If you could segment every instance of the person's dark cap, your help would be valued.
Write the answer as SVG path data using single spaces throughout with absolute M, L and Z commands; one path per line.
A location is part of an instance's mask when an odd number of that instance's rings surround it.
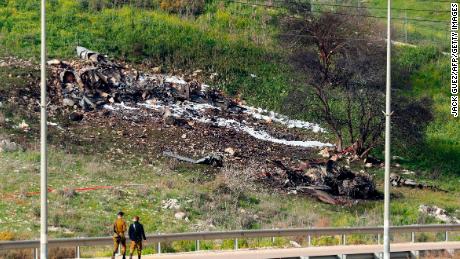
M 125 213 L 121 211 L 116 214 L 119 216 L 123 216 L 124 214 Z

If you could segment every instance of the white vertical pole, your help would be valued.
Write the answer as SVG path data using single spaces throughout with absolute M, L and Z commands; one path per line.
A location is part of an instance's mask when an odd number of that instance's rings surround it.
M 384 259 L 390 259 L 390 235 L 389 231 L 390 221 L 390 167 L 391 162 L 390 149 L 390 142 L 391 138 L 390 134 L 391 112 L 391 0 L 388 0 L 387 13 L 387 62 L 386 71 L 386 95 L 385 128 L 385 161 L 384 194 Z
M 405 43 L 408 43 L 408 33 L 407 28 L 408 24 L 407 19 L 407 11 L 405 11 L 404 22 L 404 27 L 405 39 Z
M 41 206 L 40 221 L 40 259 L 48 259 L 48 243 L 47 214 L 48 213 L 47 204 L 47 134 L 46 91 L 46 0 L 41 0 L 41 95 L 40 108 L 41 112 L 40 140 L 40 187 L 41 193 L 40 202 Z

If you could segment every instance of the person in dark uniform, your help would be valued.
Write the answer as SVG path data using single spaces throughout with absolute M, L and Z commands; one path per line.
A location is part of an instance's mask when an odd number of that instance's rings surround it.
M 135 249 L 137 249 L 138 259 L 142 258 L 141 257 L 142 251 L 142 241 L 147 239 L 146 238 L 143 226 L 139 221 L 139 217 L 138 216 L 134 216 L 133 221 L 134 222 L 130 225 L 128 233 L 129 233 L 129 237 L 131 241 L 130 248 L 130 259 L 132 259 L 133 254 Z
M 114 251 L 113 249 L 112 259 L 114 259 L 116 254 L 118 250 L 119 245 L 121 245 L 121 251 L 123 258 L 124 259 L 126 258 L 126 242 L 125 233 L 127 229 L 126 223 L 124 219 L 123 218 L 124 213 L 120 211 L 117 215 L 117 218 L 113 226 L 114 235 L 113 233 Z

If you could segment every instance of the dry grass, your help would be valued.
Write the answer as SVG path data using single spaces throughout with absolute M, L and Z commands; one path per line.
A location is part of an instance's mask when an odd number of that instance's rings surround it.
M 10 241 L 15 239 L 15 234 L 11 232 L 7 231 L 3 231 L 1 232 L 0 233 L 0 240 L 5 241 Z
M 20 250 L 12 250 L 5 252 L 1 252 L 0 250 L 0 258 L 5 259 L 28 259 L 33 258 L 33 253 L 32 249 L 22 249 Z M 75 249 L 69 248 L 52 248 L 49 250 L 49 254 L 48 258 L 51 259 L 75 258 Z
M 68 188 L 64 189 L 60 189 L 57 191 L 58 195 L 59 195 L 67 199 L 69 199 L 73 198 L 77 196 L 77 193 L 75 189 L 71 188 Z
M 448 253 L 450 252 L 444 251 L 427 251 L 429 252 L 425 252 L 420 255 L 420 259 L 460 259 L 460 252 Z

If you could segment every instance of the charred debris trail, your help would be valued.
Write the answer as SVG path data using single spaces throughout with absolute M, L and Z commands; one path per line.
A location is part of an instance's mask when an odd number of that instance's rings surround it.
M 137 152 L 146 157 L 145 161 L 164 158 L 213 167 L 247 167 L 253 168 L 251 179 L 281 192 L 309 195 L 329 204 L 351 204 L 360 199 L 375 199 L 381 196 L 376 190 L 372 176 L 365 172 L 353 172 L 349 166 L 349 157 L 345 154 L 333 154 L 334 146 L 328 142 L 324 135 L 326 131 L 317 124 L 291 119 L 286 116 L 270 111 L 245 105 L 244 101 L 228 97 L 221 91 L 198 81 L 193 77 L 202 71 L 198 71 L 186 78 L 161 74 L 153 69 L 139 71 L 124 63 L 110 60 L 106 56 L 82 47 L 77 47 L 78 60 L 69 61 L 53 60 L 48 61 L 51 77 L 47 87 L 51 101 L 50 117 L 64 116 L 70 122 L 63 126 L 58 123 L 49 123 L 63 132 L 70 131 L 77 132 L 88 141 L 95 141 L 98 137 L 94 131 L 98 127 L 106 128 L 110 134 L 105 141 L 121 143 L 116 148 L 108 146 L 107 151 L 114 151 L 120 155 Z M 316 154 L 322 149 L 321 157 Z

